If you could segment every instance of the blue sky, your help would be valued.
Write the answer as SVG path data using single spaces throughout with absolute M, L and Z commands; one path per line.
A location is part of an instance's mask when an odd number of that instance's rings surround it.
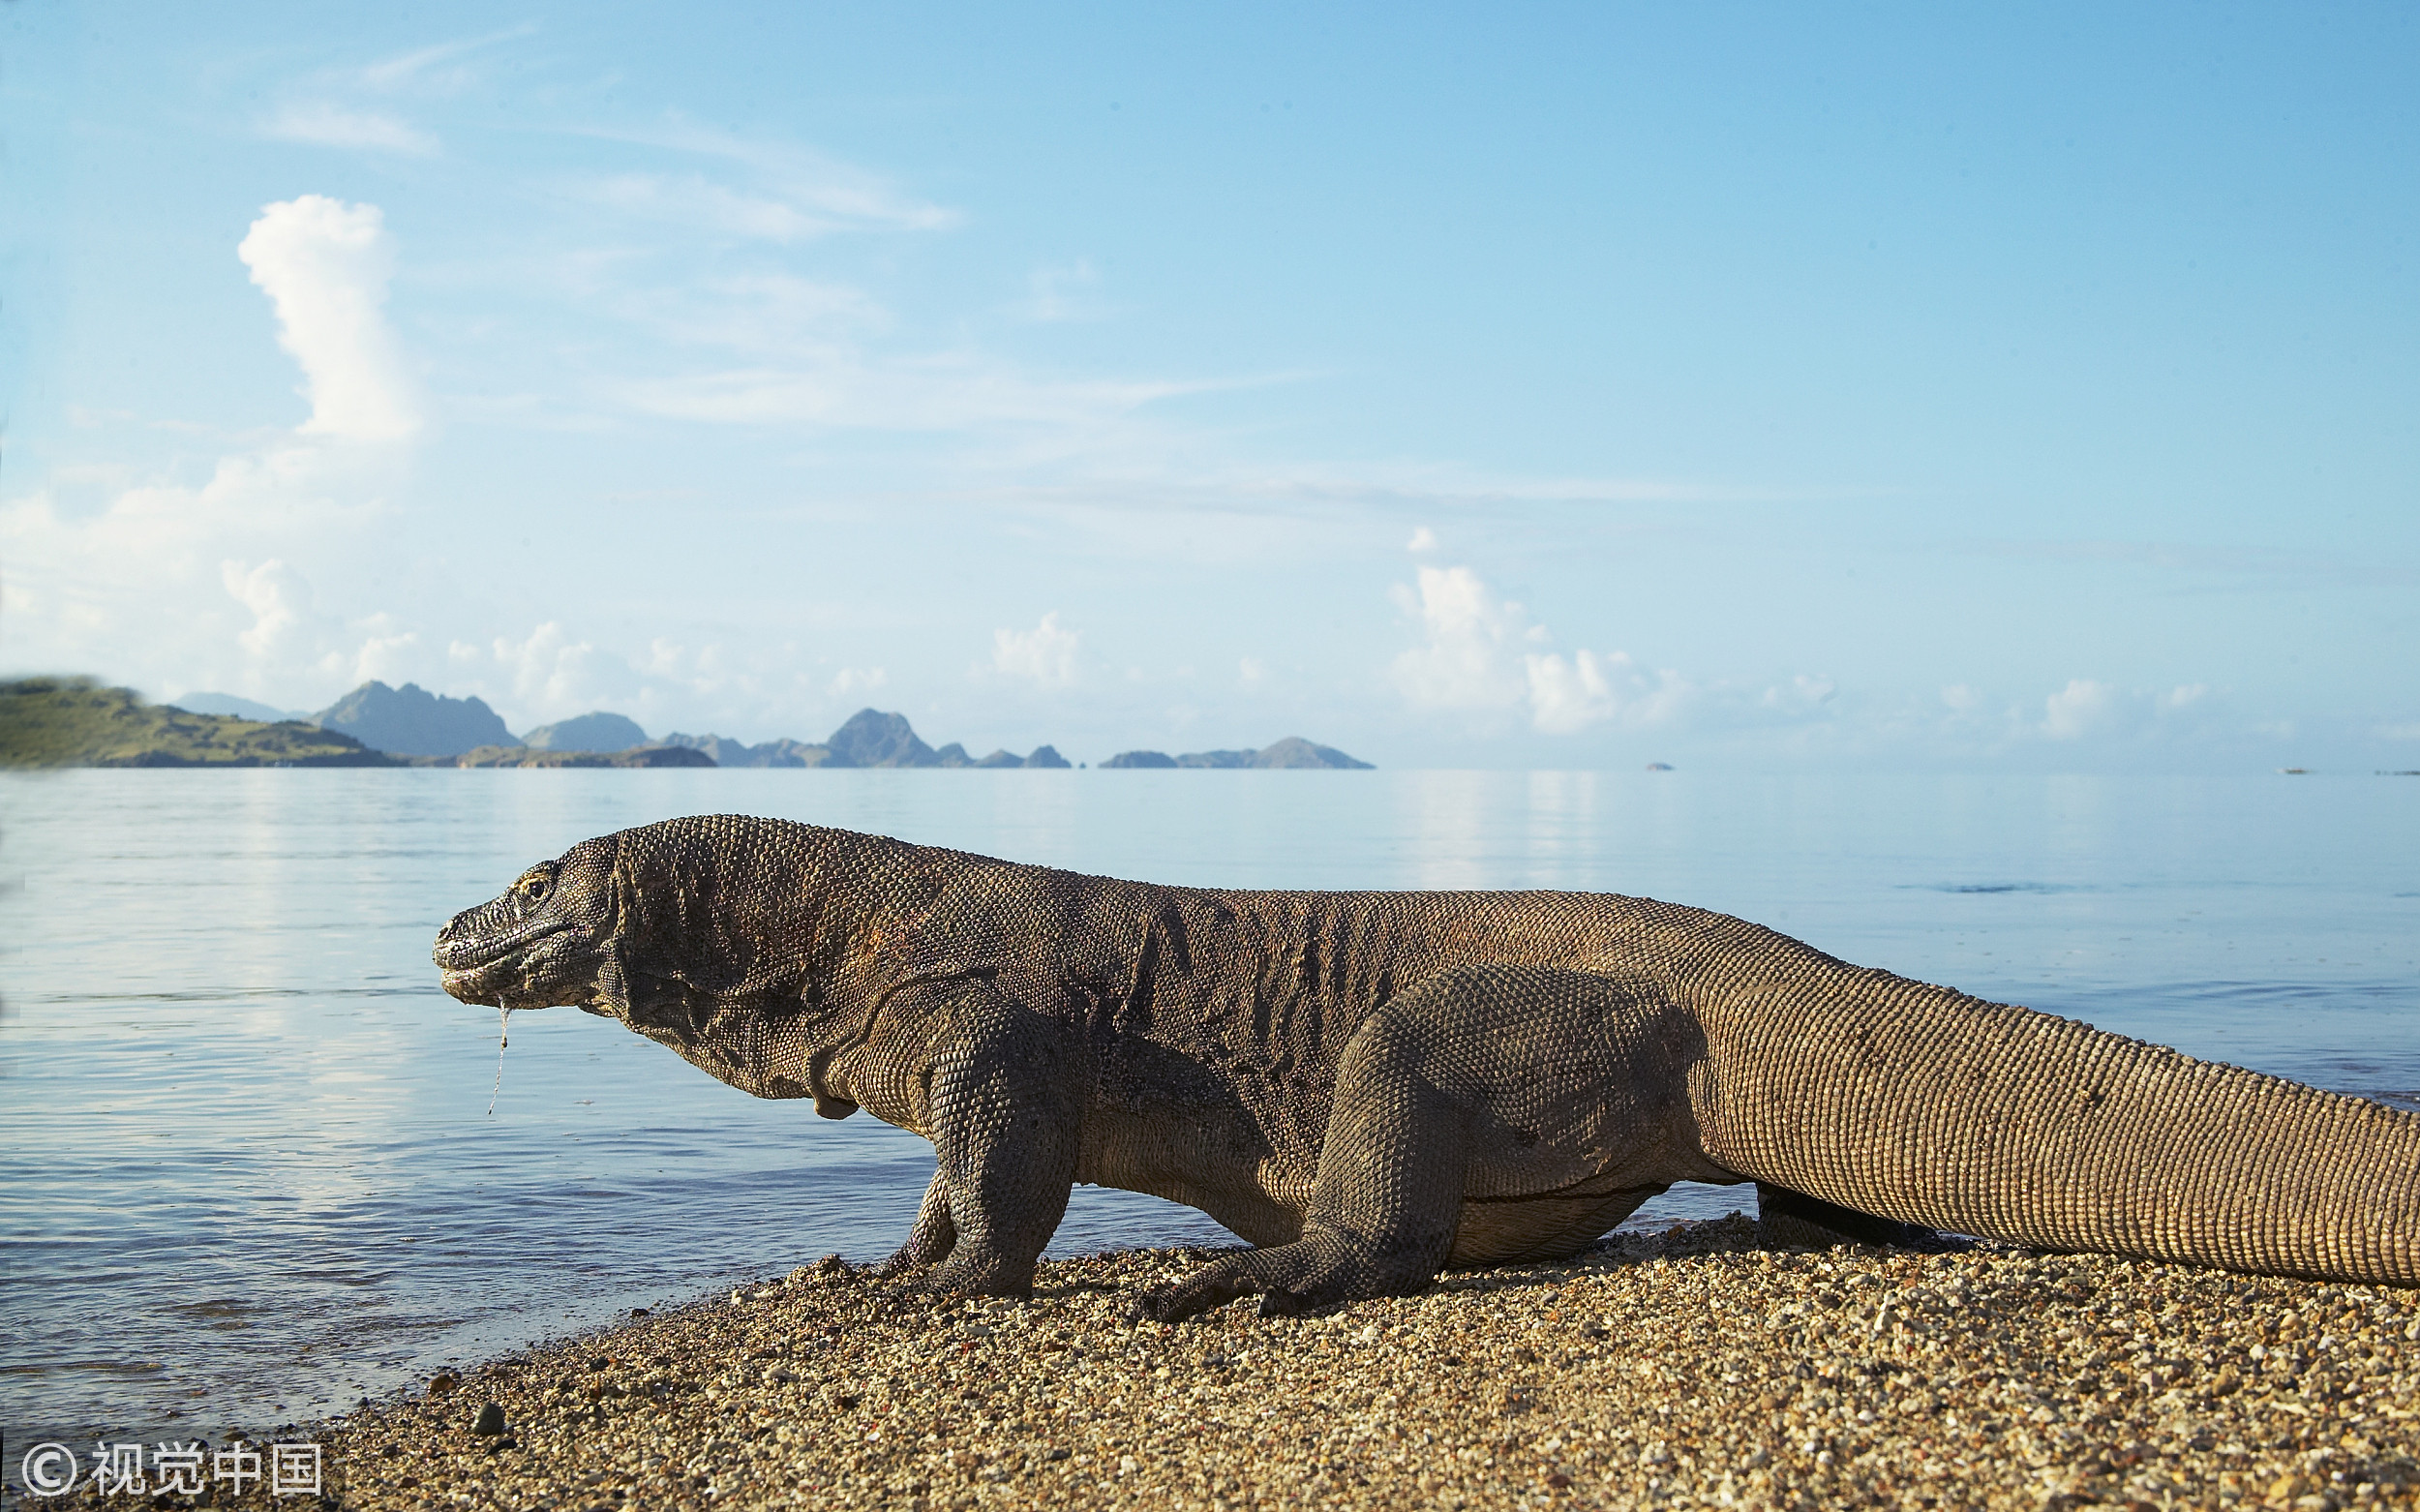
M 369 676 L 487 697 L 516 729 L 604 707 L 664 731 L 815 738 L 868 702 L 975 748 L 1236 747 L 1300 732 L 1391 766 L 1825 765 L 2226 768 L 2420 766 L 2419 14 L 2403 7 L 744 8 L 421 6 L 392 16 L 267 4 L 211 11 L 20 1 L 0 12 L 6 193 L 0 235 L 0 668 L 91 671 L 161 697 L 209 688 L 315 709 Z

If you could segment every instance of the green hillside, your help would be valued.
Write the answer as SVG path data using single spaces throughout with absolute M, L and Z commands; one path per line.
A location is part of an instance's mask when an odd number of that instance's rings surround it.
M 194 713 L 170 707 L 146 704 L 131 689 L 103 687 L 90 678 L 34 678 L 0 683 L 0 766 L 15 768 L 95 767 L 397 766 L 393 759 L 348 737 L 296 722 L 270 723 Z

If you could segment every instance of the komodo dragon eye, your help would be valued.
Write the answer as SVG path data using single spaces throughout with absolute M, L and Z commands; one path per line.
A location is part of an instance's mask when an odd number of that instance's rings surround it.
M 533 902 L 543 900 L 551 890 L 551 878 L 543 874 L 534 874 L 524 879 L 519 885 L 519 891 L 529 899 Z

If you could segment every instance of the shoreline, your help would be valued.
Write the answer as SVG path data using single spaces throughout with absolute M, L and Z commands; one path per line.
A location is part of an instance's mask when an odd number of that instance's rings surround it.
M 329 1492 L 344 1508 L 530 1507 L 1520 1506 L 1817 1505 L 2333 1507 L 2420 1505 L 2420 1290 L 2252 1277 L 2105 1256 L 1984 1246 L 1959 1252 L 1764 1249 L 1752 1222 L 1737 1217 L 1615 1239 L 1571 1262 L 1449 1274 L 1420 1296 L 1361 1302 L 1323 1316 L 1261 1320 L 1245 1301 L 1175 1327 L 1123 1321 L 1133 1291 L 1179 1276 L 1215 1251 L 1134 1251 L 1044 1263 L 1031 1301 L 934 1301 L 831 1259 L 737 1291 L 529 1349 L 320 1425 Z M 488 1404 L 502 1410 L 504 1434 L 473 1432 Z

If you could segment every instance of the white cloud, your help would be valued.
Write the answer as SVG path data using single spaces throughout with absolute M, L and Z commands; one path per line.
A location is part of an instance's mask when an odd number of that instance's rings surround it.
M 2042 726 L 2043 734 L 2054 740 L 2075 740 L 2108 731 L 2120 718 L 2118 689 L 2095 680 L 2075 679 L 2045 699 L 2045 715 Z
M 2148 734 L 2160 727 L 2172 731 L 2206 727 L 2216 711 L 2213 690 L 2205 683 L 2181 684 L 2161 692 L 2131 690 L 2095 680 L 2075 678 L 2044 700 L 2044 714 L 2038 728 L 2040 735 L 2055 741 L 2077 741 Z
M 304 425 L 221 456 L 201 483 L 111 477 L 108 499 L 96 511 L 63 509 L 46 491 L 0 503 L 0 548 L 11 573 L 7 646 L 15 665 L 136 667 L 167 686 L 227 688 L 288 705 L 350 684 L 337 682 L 364 667 L 384 668 L 412 653 L 413 633 L 374 613 L 341 617 L 318 608 L 302 563 L 340 556 L 382 516 L 401 455 L 394 447 L 350 444 L 403 439 L 417 428 L 416 410 L 380 307 L 394 258 L 378 208 L 309 196 L 264 207 L 237 251 L 278 314 L 281 344 L 301 365 L 313 410 Z
M 289 563 L 359 535 L 382 510 L 376 499 L 387 476 L 385 458 L 297 441 L 289 437 L 256 451 L 222 457 L 198 485 L 157 480 L 119 490 L 95 513 L 66 510 L 45 491 L 0 502 L 0 558 L 8 567 L 5 645 L 11 665 L 33 668 L 138 668 L 162 685 L 225 689 L 289 706 L 298 700 L 284 679 L 314 680 L 348 659 L 354 631 L 346 621 L 314 609 L 309 586 Z
M 520 640 L 499 636 L 492 641 L 491 661 L 507 678 L 513 698 L 523 709 L 537 711 L 539 718 L 562 716 L 601 707 L 638 691 L 639 679 L 626 662 L 586 640 L 574 638 L 559 621 L 547 620 Z
M 1426 526 L 1418 526 L 1413 531 L 1407 544 L 1406 549 L 1413 553 L 1426 553 L 1436 551 L 1438 546 L 1438 540 L 1433 529 Z
M 407 156 L 429 157 L 440 151 L 437 137 L 388 112 L 354 108 L 324 101 L 303 101 L 286 104 L 261 126 L 265 135 L 278 139 L 330 147 L 389 152 Z
M 1264 663 L 1255 658 L 1246 657 L 1238 661 L 1237 679 L 1238 686 L 1247 691 L 1257 689 L 1265 683 L 1268 678 L 1268 671 Z
M 265 206 L 237 251 L 274 305 L 280 325 L 280 344 L 303 368 L 313 413 L 301 433 L 358 441 L 407 438 L 420 428 L 416 403 L 382 310 L 395 257 L 378 207 L 308 195 Z
M 870 431 L 983 433 L 984 441 L 1022 448 L 1021 464 L 1079 457 L 1096 469 L 1119 444 L 1165 464 L 1167 438 L 1136 413 L 1159 401 L 1228 385 L 1182 380 L 1071 378 L 1031 368 L 961 340 L 943 349 L 909 350 L 884 341 L 894 323 L 891 310 L 860 287 L 766 268 L 778 250 L 843 233 L 935 232 L 957 225 L 958 215 L 908 194 L 874 174 L 796 145 L 748 139 L 678 122 L 654 133 L 598 133 L 640 150 L 641 161 L 576 186 L 585 198 L 653 226 L 641 233 L 657 244 L 644 253 L 622 248 L 560 259 L 565 287 L 609 313 L 684 346 L 720 348 L 740 359 L 709 367 L 663 363 L 600 385 L 617 403 L 643 415 L 713 424 Z M 1099 275 L 1082 260 L 1035 272 L 1029 318 L 1068 320 L 1088 313 L 1076 295 Z M 718 260 L 755 259 L 737 275 L 704 272 Z M 647 151 L 672 157 L 670 162 L 644 162 Z
M 348 688 L 372 680 L 395 682 L 416 674 L 423 663 L 417 652 L 419 637 L 416 631 L 396 628 L 393 616 L 378 612 L 359 621 L 359 630 L 364 632 L 352 654 L 351 669 L 344 680 Z
M 1396 684 L 1415 706 L 1441 709 L 1498 709 L 1513 706 L 1525 697 L 1528 680 L 1519 660 L 1519 646 L 1537 633 L 1528 626 L 1521 604 L 1500 601 L 1468 567 L 1422 567 L 1416 572 L 1416 590 L 1399 585 L 1392 592 L 1398 607 L 1417 620 L 1422 644 L 1398 654 L 1391 668 Z
M 1531 653 L 1525 657 L 1532 722 L 1541 732 L 1565 735 L 1607 720 L 1634 728 L 1659 727 L 1680 717 L 1696 689 L 1672 670 L 1649 674 L 1624 652 L 1596 653 L 1581 649 L 1567 662 L 1558 653 Z
M 635 170 L 588 181 L 584 192 L 594 201 L 628 214 L 725 235 L 788 244 L 845 231 L 939 230 L 959 224 L 956 212 L 906 196 L 885 178 L 800 145 L 752 139 L 678 121 L 660 131 L 641 133 L 597 132 L 591 135 L 741 167 L 748 182 L 742 188 L 724 184 L 694 168 L 671 172 Z
M 838 698 L 859 702 L 890 680 L 882 666 L 822 664 L 810 650 L 751 635 L 735 654 L 711 642 L 691 650 L 661 637 L 633 659 L 576 620 L 556 618 L 499 635 L 469 596 L 414 597 L 407 619 L 379 612 L 379 595 L 427 587 L 422 566 L 378 559 L 395 546 L 411 450 L 396 442 L 418 436 L 419 408 L 381 304 L 398 259 L 378 208 L 310 195 L 263 207 L 239 252 L 274 313 L 279 343 L 299 366 L 312 409 L 298 428 L 242 431 L 202 477 L 189 481 L 123 463 L 54 468 L 42 488 L 0 495 L 0 645 L 10 665 L 26 670 L 94 670 L 152 688 L 221 688 L 285 707 L 319 707 L 365 679 L 408 680 L 487 699 L 518 728 L 598 707 L 619 709 L 655 729 L 666 715 L 742 711 L 752 738 L 811 732 Z M 850 291 L 771 274 L 728 281 L 716 288 L 792 331 L 869 328 L 882 315 Z M 1011 663 L 1044 685 L 1073 679 L 1078 638 L 1052 616 L 1017 639 Z M 98 425 L 141 424 L 141 416 L 93 414 Z
M 682 372 L 667 363 L 605 389 L 623 406 L 642 414 L 711 424 L 818 428 L 878 432 L 1020 432 L 1099 466 L 1106 454 L 1104 439 L 1149 425 L 1137 413 L 1153 404 L 1217 385 L 1178 380 L 1072 378 L 1040 372 L 968 345 L 946 350 L 903 351 L 883 344 L 895 320 L 884 304 L 852 285 L 760 270 L 652 287 L 624 284 L 624 269 L 609 259 L 590 258 L 567 266 L 566 282 L 607 313 L 681 346 L 727 350 L 740 360 Z M 1165 443 L 1148 448 L 1165 460 Z
M 261 133 L 271 138 L 337 148 L 430 158 L 442 150 L 437 136 L 388 109 L 362 105 L 362 98 L 406 96 L 423 99 L 458 95 L 480 80 L 480 72 L 470 55 L 497 44 L 529 35 L 536 28 L 526 24 L 499 32 L 417 48 L 361 68 L 318 71 L 295 82 L 295 93 L 260 123 Z
M 590 187 L 590 196 L 599 203 L 621 211 L 730 235 L 779 242 L 802 241 L 844 228 L 841 223 L 781 198 L 734 190 L 697 175 L 625 173 L 598 180 Z
M 238 644 L 255 658 L 268 658 L 287 649 L 318 619 L 310 587 L 299 572 L 274 557 L 251 568 L 236 559 L 222 562 L 222 580 L 227 591 L 254 616 L 254 624 L 237 637 Z
M 1532 726 L 1544 734 L 1571 734 L 1610 720 L 1634 729 L 1666 725 L 1682 716 L 1697 690 L 1674 671 L 1649 673 L 1623 651 L 1574 650 L 1569 654 L 1543 649 L 1552 638 L 1544 626 L 1530 623 L 1521 603 L 1499 599 L 1469 567 L 1417 568 L 1416 589 L 1398 586 L 1393 594 L 1398 607 L 1416 619 L 1421 643 L 1398 655 L 1390 668 L 1397 686 L 1415 707 L 1481 711 L 1526 710 Z
M 534 34 L 538 29 L 534 23 L 525 23 L 499 31 L 412 49 L 343 76 L 359 87 L 383 93 L 455 94 L 474 83 L 480 76 L 473 66 L 464 61 L 469 55 L 499 44 Z
M 1188 385 L 1173 383 L 1048 380 L 1031 378 L 999 361 L 968 355 L 868 361 L 847 351 L 832 351 L 814 367 L 746 369 L 638 383 L 623 389 L 624 400 L 634 408 L 662 417 L 735 424 L 804 424 L 870 430 L 918 431 L 967 430 L 1008 425 L 1080 429 L 1108 423 L 1158 399 L 1188 391 Z
M 353 686 L 372 679 L 396 680 L 417 667 L 417 633 L 398 628 L 391 617 L 378 612 L 348 622 L 318 609 L 313 588 L 302 573 L 278 558 L 250 566 L 239 560 L 223 561 L 220 572 L 225 590 L 253 616 L 253 626 L 237 635 L 236 641 L 249 659 L 242 680 L 290 688 L 298 680 L 314 681 L 323 689 Z
M 1525 658 L 1532 720 L 1537 729 L 1552 734 L 1569 734 L 1617 715 L 1621 705 L 1611 676 L 1630 671 L 1630 658 L 1618 651 L 1603 659 L 1591 651 L 1581 649 L 1567 661 L 1558 653 L 1531 654 Z
M 1035 628 L 1024 632 L 1004 628 L 994 630 L 993 671 L 1004 676 L 1030 680 L 1043 688 L 1066 687 L 1075 681 L 1080 634 L 1061 626 L 1056 611 L 1044 614 Z

